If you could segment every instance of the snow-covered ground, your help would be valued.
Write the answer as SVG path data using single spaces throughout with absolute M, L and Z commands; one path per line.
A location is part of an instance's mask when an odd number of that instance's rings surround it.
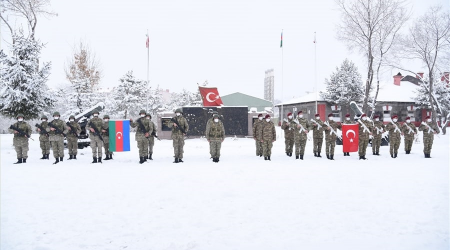
M 28 164 L 12 165 L 16 158 L 11 135 L 1 135 L 1 250 L 63 250 L 80 249 L 93 250 L 120 249 L 135 250 L 158 249 L 168 250 L 189 249 L 215 250 L 226 249 L 289 249 L 402 250 L 449 250 L 449 137 L 441 135 L 435 141 L 430 160 L 423 157 L 423 144 L 413 144 L 412 155 L 405 155 L 402 143 L 398 159 L 389 158 L 388 147 L 382 147 L 380 156 L 368 155 L 368 161 L 359 161 L 356 153 L 351 153 L 351 157 L 343 157 L 341 145 L 336 147 L 335 161 L 313 157 L 312 142 L 307 142 L 307 152 L 304 162 L 284 155 L 284 140 L 280 139 L 274 144 L 272 162 L 255 156 L 253 140 L 227 138 L 223 144 L 221 161 L 216 164 L 209 159 L 209 146 L 203 139 L 186 139 L 184 164 L 173 164 L 172 140 L 156 141 L 154 161 L 140 165 L 135 142 L 132 140 L 132 152 L 114 153 L 114 160 L 98 164 L 90 164 L 92 160 L 90 148 L 83 149 L 76 160 L 53 165 L 53 160 L 38 160 L 41 156 L 37 136 L 31 141 Z

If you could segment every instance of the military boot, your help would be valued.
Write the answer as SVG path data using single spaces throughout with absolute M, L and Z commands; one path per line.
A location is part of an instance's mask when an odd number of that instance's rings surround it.
M 28 159 L 24 158 L 22 159 L 22 163 L 26 163 L 26 160 Z
M 303 155 L 300 155 L 300 159 L 303 160 Z
M 72 160 L 73 158 L 73 156 L 72 155 L 68 155 L 70 156 L 68 160 Z
M 23 158 L 18 158 L 18 161 L 15 163 L 13 164 L 21 164 L 23 162 L 22 159 Z
M 267 158 L 267 160 L 271 161 L 270 154 Z
M 179 159 L 177 158 L 174 159 L 176 160 L 172 163 L 179 163 Z
M 179 163 L 183 163 L 184 162 L 180 157 L 178 160 Z
M 149 159 L 152 160 L 153 160 L 152 157 L 152 153 L 149 154 Z
M 114 159 L 112 157 L 112 153 L 110 154 L 109 155 L 110 160 Z
M 268 157 L 266 156 L 264 156 L 264 160 L 267 160 Z
M 46 159 L 49 160 L 49 154 L 46 154 Z
M 219 157 L 216 158 L 216 163 L 220 162 L 219 161 Z
M 397 153 L 394 153 L 394 158 L 397 158 Z
M 75 154 L 74 156 L 73 154 L 73 159 L 77 160 L 75 159 L 77 159 Z
M 55 162 L 52 164 L 56 164 L 59 163 L 59 158 L 57 157 L 55 157 Z
M 299 155 L 296 155 L 296 159 L 299 159 Z
M 102 160 L 110 160 L 109 155 L 110 154 L 106 154 L 106 155 L 105 159 Z
M 424 158 L 431 158 L 430 154 L 426 154 L 426 157 Z
M 46 154 L 43 154 L 42 158 L 39 159 L 47 159 L 46 156 Z
M 93 157 L 93 162 L 91 163 L 97 163 L 97 158 L 95 157 Z
M 410 154 L 410 151 L 406 151 L 406 154 Z
M 316 154 L 318 155 L 316 156 L 321 158 L 322 156 L 321 157 L 320 152 L 319 152 Z
M 315 152 L 314 151 L 314 156 L 317 157 L 317 153 Z
M 62 162 L 63 161 L 63 157 L 60 157 L 60 161 Z
M 326 155 L 327 159 L 330 159 L 330 156 L 328 154 Z
M 330 155 L 330 159 L 329 157 L 330 160 L 334 160 L 334 157 L 333 159 L 334 155 Z
M 96 158 L 98 159 L 98 163 L 102 163 L 102 158 L 100 157 Z

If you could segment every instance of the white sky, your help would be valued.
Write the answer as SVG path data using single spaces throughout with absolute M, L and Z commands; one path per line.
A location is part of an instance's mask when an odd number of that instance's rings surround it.
M 150 83 L 152 87 L 159 86 L 172 92 L 180 92 L 182 87 L 195 92 L 197 84 L 208 80 L 210 86 L 218 87 L 220 95 L 224 95 L 236 92 L 241 92 L 262 98 L 264 89 L 264 71 L 273 67 L 275 71 L 275 98 L 287 100 L 304 95 L 308 91 L 313 91 L 315 83 L 314 64 L 314 32 L 317 32 L 317 76 L 318 90 L 323 89 L 323 82 L 345 58 L 349 58 L 357 64 L 362 75 L 366 74 L 364 58 L 356 52 L 350 53 L 342 42 L 337 41 L 335 28 L 340 19 L 335 2 L 331 0 L 302 1 L 296 0 L 229 0 L 225 1 L 205 0 L 173 0 L 169 1 L 141 0 L 115 1 L 83 0 L 72 1 L 62 0 L 53 0 L 51 8 L 59 15 L 48 19 L 40 17 L 37 27 L 37 37 L 46 44 L 41 61 L 52 61 L 52 73 L 48 83 L 51 87 L 67 83 L 64 72 L 64 67 L 71 55 L 74 45 L 79 43 L 80 39 L 87 43 L 99 59 L 104 76 L 101 82 L 102 87 L 112 87 L 117 85 L 119 79 L 129 70 L 133 70 L 136 77 L 145 80 L 147 76 L 147 51 L 145 44 L 147 28 L 150 36 Z M 450 0 L 409 0 L 414 16 L 423 13 L 430 5 L 439 3 L 448 8 L 450 4 Z M 7 48 L 6 38 L 10 35 L 3 24 L 1 30 L 2 39 L 1 48 Z M 390 81 L 397 70 L 386 69 L 385 80 Z M 283 29 L 283 68 L 282 65 L 282 49 L 279 48 L 281 29 Z

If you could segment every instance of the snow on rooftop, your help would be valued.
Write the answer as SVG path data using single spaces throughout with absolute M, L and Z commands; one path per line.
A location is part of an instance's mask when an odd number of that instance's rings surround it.
M 316 97 L 316 92 L 312 92 L 306 95 L 296 98 L 294 98 L 286 102 L 275 105 L 277 106 L 286 105 L 300 103 L 315 102 L 317 98 L 317 101 L 325 101 L 320 95 L 320 91 L 319 91 Z
M 392 83 L 388 83 L 380 84 L 380 87 L 377 99 L 377 102 L 415 102 L 414 98 L 417 94 L 415 92 L 420 87 L 409 82 L 401 82 L 401 85 L 399 86 Z

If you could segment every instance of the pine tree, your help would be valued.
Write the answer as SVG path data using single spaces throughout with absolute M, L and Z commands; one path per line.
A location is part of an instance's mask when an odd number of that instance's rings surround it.
M 39 59 L 41 50 L 43 45 L 32 39 L 23 37 L 21 34 L 14 37 L 15 42 L 12 46 L 12 56 L 8 56 L 3 51 L 0 51 L 0 112 L 5 116 L 14 118 L 20 113 L 24 115 L 27 119 L 39 118 L 39 113 L 45 109 L 54 105 L 55 100 L 48 88 L 46 82 L 50 73 L 51 63 L 44 63 L 39 70 Z
M 120 80 L 119 86 L 115 87 L 112 95 L 115 102 L 115 110 L 120 117 L 123 117 L 124 120 L 139 113 L 140 109 L 144 109 L 146 101 L 146 92 L 147 90 L 145 81 L 135 79 L 133 75 L 133 71 L 128 71 Z

